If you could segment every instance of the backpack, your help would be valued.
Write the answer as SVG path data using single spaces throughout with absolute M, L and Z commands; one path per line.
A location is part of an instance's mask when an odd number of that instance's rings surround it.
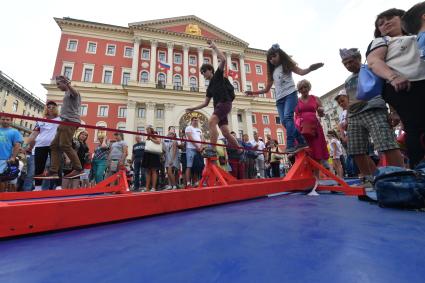
M 224 77 L 224 86 L 227 92 L 229 99 L 230 97 L 232 102 L 235 98 L 235 92 L 234 87 L 231 83 L 227 77 Z
M 11 163 L 8 162 L 5 171 L 0 174 L 0 181 L 2 182 L 11 181 L 17 178 L 20 172 L 19 167 L 19 162 Z
M 413 170 L 392 166 L 378 168 L 375 174 L 374 185 L 377 195 L 377 202 L 382 207 L 404 208 L 409 209 L 420 209 L 425 208 L 425 160 Z

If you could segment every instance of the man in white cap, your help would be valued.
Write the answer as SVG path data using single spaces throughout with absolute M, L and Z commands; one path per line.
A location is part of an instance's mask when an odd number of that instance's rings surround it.
M 348 98 L 347 117 L 347 153 L 354 156 L 355 161 L 361 173 L 365 178 L 365 182 L 369 184 L 376 167 L 368 154 L 369 137 L 371 137 L 377 151 L 385 154 L 386 160 L 388 165 L 398 166 L 403 167 L 403 159 L 401 154 L 388 118 L 388 110 L 385 102 L 380 95 L 377 96 L 368 101 L 361 101 L 356 98 L 357 93 L 358 77 L 361 66 L 361 54 L 357 48 L 340 49 L 340 54 L 343 64 L 352 74 L 346 79 L 344 87 Z M 392 112 L 390 119 L 395 125 L 397 116 L 396 113 Z

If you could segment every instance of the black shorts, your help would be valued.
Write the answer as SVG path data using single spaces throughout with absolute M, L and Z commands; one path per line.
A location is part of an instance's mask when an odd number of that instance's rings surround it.
M 216 103 L 218 104 L 214 107 L 214 111 L 213 114 L 216 115 L 219 119 L 218 126 L 220 127 L 224 125 L 228 125 L 228 115 L 230 112 L 232 108 L 232 101 L 223 101 L 223 102 Z

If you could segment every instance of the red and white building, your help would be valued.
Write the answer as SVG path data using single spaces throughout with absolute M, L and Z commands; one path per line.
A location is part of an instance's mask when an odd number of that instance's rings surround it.
M 205 99 L 206 82 L 198 70 L 205 61 L 218 67 L 217 53 L 207 47 L 206 40 L 211 39 L 215 41 L 220 50 L 224 51 L 227 58 L 227 68 L 236 71 L 233 81 L 237 95 L 229 119 L 231 129 L 239 134 L 246 133 L 252 138 L 253 131 L 257 131 L 262 138 L 268 133 L 281 144 L 285 142 L 284 129 L 280 123 L 275 105 L 274 90 L 260 97 L 245 97 L 242 91 L 264 89 L 267 81 L 266 68 L 266 51 L 248 47 L 248 43 L 195 16 L 180 17 L 130 23 L 127 27 L 117 26 L 68 18 L 54 18 L 61 30 L 61 36 L 53 76 L 60 74 L 68 76 L 82 95 L 82 104 L 81 115 L 82 123 L 121 129 L 144 132 L 147 125 L 153 125 L 160 134 L 166 134 L 168 126 L 176 126 L 179 130 L 186 126 L 192 115 L 198 115 L 206 131 L 206 122 L 213 111 L 212 104 L 194 114 L 185 114 L 185 108 L 201 103 Z M 63 95 L 51 80 L 51 84 L 45 84 L 48 98 L 60 102 Z M 89 130 L 90 145 L 96 142 L 97 131 Z M 130 146 L 135 142 L 131 135 L 127 135 L 126 139 Z M 171 67 L 165 69 L 163 63 Z M 108 137 L 112 139 L 112 133 L 108 133 Z

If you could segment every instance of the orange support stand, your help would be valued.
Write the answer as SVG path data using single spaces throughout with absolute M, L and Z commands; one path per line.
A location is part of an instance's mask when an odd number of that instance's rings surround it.
M 177 190 L 139 193 L 128 191 L 128 185 L 124 170 L 105 180 L 92 188 L 86 189 L 31 192 L 5 193 L 0 193 L 0 238 L 83 226 L 167 213 L 220 204 L 257 198 L 279 193 L 301 191 L 309 192 L 315 186 L 316 180 L 314 171 L 319 171 L 338 183 L 338 186 L 319 186 L 316 190 L 328 190 L 342 192 L 348 195 L 364 195 L 364 189 L 350 186 L 307 156 L 306 152 L 302 151 L 297 154 L 296 162 L 286 177 L 282 178 L 239 180 L 236 179 L 216 165 L 216 158 L 208 159 L 199 187 Z
M 315 171 L 317 176 L 323 175 L 327 180 L 335 181 L 338 185 L 334 186 L 330 186 L 320 185 L 316 188 L 316 191 L 330 191 L 341 192 L 347 195 L 365 195 L 365 189 L 362 187 L 354 187 L 350 186 L 343 180 L 328 170 L 320 164 L 307 155 L 307 153 L 303 150 L 298 152 L 296 156 L 296 161 L 284 179 L 285 181 L 302 179 L 314 177 Z
M 62 197 L 84 195 L 107 193 L 129 193 L 128 189 L 128 185 L 126 177 L 125 171 L 121 171 L 104 180 L 99 183 L 93 187 L 89 188 L 73 189 L 51 190 L 38 191 L 18 192 L 10 192 L 0 193 L 0 200 L 21 200 L 30 199 L 45 198 Z

